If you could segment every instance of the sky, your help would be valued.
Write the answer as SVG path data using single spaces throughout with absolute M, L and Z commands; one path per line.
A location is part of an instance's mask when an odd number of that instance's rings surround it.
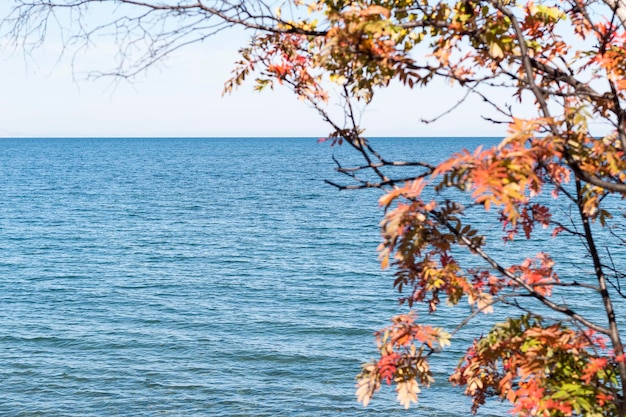
M 253 82 L 246 83 L 231 95 L 222 96 L 224 82 L 229 78 L 237 58 L 237 51 L 249 37 L 248 33 L 223 32 L 201 44 L 196 44 L 176 52 L 165 61 L 141 74 L 130 82 L 111 79 L 85 80 L 84 72 L 111 69 L 115 64 L 113 41 L 102 44 L 87 56 L 79 57 L 73 64 L 69 57 L 60 58 L 60 45 L 52 41 L 47 42 L 31 56 L 25 56 L 20 51 L 0 50 L 0 137 L 217 137 L 266 136 L 323 137 L 331 130 L 310 106 L 300 101 L 284 88 L 259 93 L 253 90 Z M 483 121 L 480 116 L 488 111 L 477 99 L 472 99 L 454 112 L 434 124 L 422 124 L 420 119 L 435 117 L 461 98 L 464 92 L 441 83 L 426 90 L 411 90 L 396 84 L 377 93 L 374 101 L 362 114 L 362 124 L 366 129 L 365 136 L 503 136 L 506 128 Z

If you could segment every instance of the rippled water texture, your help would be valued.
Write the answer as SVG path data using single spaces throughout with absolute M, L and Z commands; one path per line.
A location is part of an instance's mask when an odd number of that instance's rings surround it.
M 406 310 L 398 307 L 388 274 L 381 271 L 376 259 L 380 213 L 376 191 L 340 192 L 322 182 L 326 178 L 336 179 L 330 154 L 350 160 L 347 150 L 318 145 L 314 139 L 77 139 L 73 140 L 1 140 L 0 150 L 0 416 L 161 416 L 374 416 L 406 415 L 387 388 L 365 409 L 355 401 L 354 386 L 360 363 L 376 355 L 372 334 L 394 313 Z M 463 347 L 461 343 L 436 362 L 437 381 L 432 389 L 424 392 L 412 416 L 467 416 L 470 403 L 455 389 L 449 387 L 444 376 L 456 362 Z M 398 155 L 419 155 L 435 161 L 455 150 L 493 141 L 476 139 L 380 140 L 380 147 Z M 481 415 L 504 416 L 502 407 L 485 408 Z

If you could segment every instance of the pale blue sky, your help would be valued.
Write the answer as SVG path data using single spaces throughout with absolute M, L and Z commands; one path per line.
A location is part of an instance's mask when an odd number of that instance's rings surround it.
M 282 88 L 261 93 L 254 92 L 250 82 L 230 96 L 221 97 L 222 86 L 228 78 L 237 58 L 237 51 L 248 35 L 225 32 L 205 42 L 177 52 L 164 63 L 137 77 L 132 84 L 122 82 L 115 85 L 111 79 L 88 81 L 81 79 L 81 71 L 110 69 L 114 64 L 114 45 L 105 45 L 76 61 L 77 66 L 72 70 L 69 59 L 58 60 L 60 46 L 52 42 L 46 44 L 30 59 L 18 53 L 1 55 L 0 66 L 0 137 L 151 136 L 325 136 L 329 130 L 313 109 Z M 381 92 L 362 117 L 367 136 L 498 136 L 504 134 L 505 127 L 492 125 L 480 119 L 480 115 L 488 110 L 475 98 L 435 124 L 420 124 L 420 118 L 430 118 L 446 110 L 447 106 L 463 95 L 461 91 L 439 84 L 428 90 L 409 90 L 398 85 Z

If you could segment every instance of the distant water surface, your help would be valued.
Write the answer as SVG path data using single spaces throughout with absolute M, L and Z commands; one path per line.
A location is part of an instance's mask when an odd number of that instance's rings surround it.
M 0 141 L 0 416 L 385 416 L 406 415 L 387 386 L 367 409 L 355 402 L 354 386 L 360 363 L 376 356 L 373 334 L 392 314 L 407 311 L 398 306 L 388 273 L 381 271 L 376 258 L 380 212 L 375 191 L 339 192 L 322 179 L 344 180 L 333 173 L 332 154 L 349 163 L 358 161 L 347 150 L 317 144 L 315 139 L 29 139 Z M 468 415 L 469 401 L 447 384 L 445 375 L 456 363 L 464 346 L 460 343 L 434 362 L 437 381 L 430 390 L 425 390 L 411 415 L 449 417 Z M 378 148 L 396 158 L 421 157 L 435 162 L 460 149 L 495 143 L 491 138 L 378 139 Z M 504 416 L 504 408 L 496 405 L 482 409 L 481 416 Z M 447 325 L 441 316 L 434 321 Z

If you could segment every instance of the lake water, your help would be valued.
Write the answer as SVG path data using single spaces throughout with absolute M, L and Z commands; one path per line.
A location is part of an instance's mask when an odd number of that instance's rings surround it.
M 340 192 L 324 183 L 323 179 L 343 180 L 333 173 L 332 153 L 349 162 L 353 156 L 345 149 L 317 144 L 315 139 L 29 139 L 0 141 L 0 416 L 383 416 L 406 415 L 386 386 L 367 409 L 356 402 L 353 385 L 361 363 L 376 356 L 373 332 L 385 325 L 392 314 L 407 311 L 399 306 L 388 273 L 381 271 L 376 258 L 380 213 L 377 191 Z M 411 415 L 449 417 L 469 414 L 469 401 L 447 383 L 445 374 L 455 365 L 465 345 L 459 342 L 434 362 L 437 382 L 422 394 Z M 414 156 L 436 161 L 462 148 L 495 143 L 493 139 L 379 139 L 376 144 L 384 153 L 409 159 Z M 481 409 L 483 416 L 504 416 L 506 410 L 497 404 Z M 443 326 L 459 310 L 433 319 Z M 478 330 L 465 334 L 466 342 L 479 334 Z

